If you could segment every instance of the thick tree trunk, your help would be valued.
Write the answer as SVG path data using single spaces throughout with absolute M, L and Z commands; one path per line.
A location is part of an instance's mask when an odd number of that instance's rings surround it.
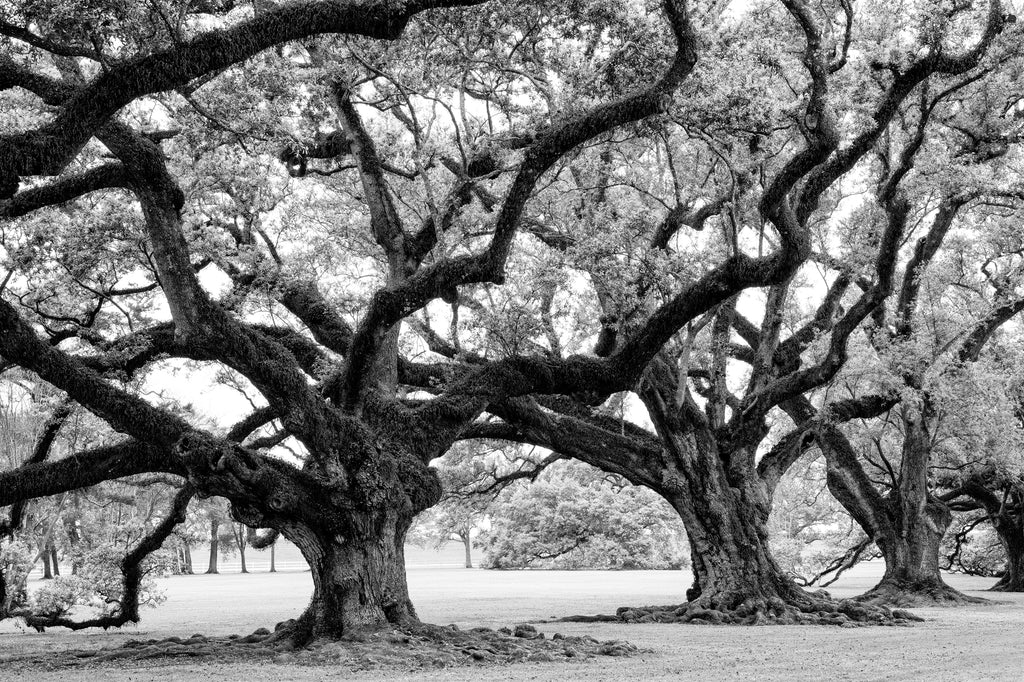
M 49 551 L 52 564 L 52 568 L 54 576 L 61 576 L 60 571 L 57 552 L 56 548 L 51 542 L 49 546 Z
M 1007 568 L 1003 575 L 991 589 L 995 591 L 1016 592 L 1024 592 L 1024 520 L 1018 521 L 1014 519 L 1008 514 L 1004 514 L 995 517 L 992 522 L 1007 556 Z
M 209 565 L 206 574 L 218 574 L 219 540 L 219 520 L 215 519 L 211 519 L 210 529 L 210 544 Z
M 276 567 L 276 541 L 270 545 L 270 565 L 269 572 L 273 573 L 277 572 Z
M 785 624 L 808 623 L 839 624 L 852 621 L 892 622 L 894 616 L 885 609 L 867 608 L 849 601 L 837 602 L 824 595 L 806 593 L 781 570 L 771 553 L 767 525 L 771 505 L 770 492 L 750 464 L 754 461 L 749 452 L 739 452 L 723 456 L 710 438 L 700 445 L 692 438 L 681 436 L 672 441 L 673 451 L 686 466 L 668 467 L 662 477 L 665 486 L 660 492 L 680 515 L 691 543 L 694 583 L 687 592 L 687 602 L 670 613 L 663 609 L 655 613 L 641 608 L 631 619 L 628 610 L 619 614 L 623 619 L 746 624 Z
M 188 575 L 192 575 L 194 573 L 192 557 L 189 544 L 185 544 L 183 548 L 184 566 L 184 573 Z
M 404 625 L 419 622 L 408 594 L 404 558 L 404 542 L 411 518 L 399 518 L 398 513 L 388 512 L 383 522 L 366 519 L 360 537 L 341 537 L 299 525 L 283 529 L 283 534 L 299 548 L 310 567 L 314 583 L 314 593 L 310 604 L 298 620 L 287 623 L 286 634 L 301 644 L 320 637 L 334 638 L 393 625 Z
M 930 427 L 931 408 L 928 402 L 912 403 L 903 405 L 904 438 L 899 486 L 886 500 L 891 510 L 888 516 L 894 522 L 870 534 L 886 560 L 886 571 L 880 583 L 859 598 L 863 602 L 904 606 L 955 605 L 983 600 L 965 595 L 944 583 L 939 570 L 939 548 L 941 540 L 952 520 L 952 515 L 947 505 L 930 493 L 928 477 L 932 443 Z
M 464 546 L 465 557 L 464 568 L 473 568 L 471 552 L 471 541 L 470 534 L 467 530 L 465 534 L 460 534 L 460 539 Z
M 942 578 L 939 566 L 940 543 L 953 517 L 946 504 L 928 494 L 921 505 L 915 499 L 910 505 L 904 500 L 890 500 L 893 507 L 892 515 L 897 521 L 892 532 L 877 532 L 873 538 L 887 565 L 882 581 L 858 599 L 865 602 L 901 606 L 952 605 L 980 600 L 965 595 L 946 584 Z
M 52 579 L 53 577 L 50 560 L 50 554 L 48 548 L 44 545 L 40 552 L 40 557 L 43 563 L 43 568 L 44 572 L 43 579 Z
M 929 492 L 928 475 L 932 439 L 928 427 L 927 406 L 909 404 L 903 406 L 904 440 L 898 486 L 887 497 L 879 493 L 860 465 L 857 453 L 842 433 L 834 427 L 823 427 L 819 432 L 819 442 L 826 459 L 829 491 L 856 520 L 880 550 L 886 563 L 886 571 L 880 583 L 857 599 L 863 603 L 888 606 L 940 606 L 984 601 L 961 593 L 945 584 L 939 570 L 939 544 L 952 519 L 949 508 Z
M 757 502 L 734 487 L 714 494 L 686 494 L 670 496 L 670 502 L 683 519 L 691 545 L 694 583 L 687 592 L 688 602 L 679 614 L 682 620 L 698 619 L 711 622 L 782 623 L 812 622 L 822 620 L 817 611 L 836 612 L 835 604 L 826 606 L 822 600 L 803 591 L 781 570 L 769 550 L 766 519 Z M 833 614 L 825 619 L 840 621 L 850 617 Z
M 244 543 L 239 545 L 240 561 L 241 566 L 240 571 L 243 575 L 248 573 L 246 561 L 245 551 L 245 547 Z

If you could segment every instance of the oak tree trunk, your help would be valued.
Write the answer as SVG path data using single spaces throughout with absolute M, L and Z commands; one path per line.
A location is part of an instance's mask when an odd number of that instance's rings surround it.
M 691 545 L 694 583 L 687 592 L 686 610 L 683 620 L 699 619 L 711 622 L 792 623 L 815 619 L 804 614 L 816 612 L 808 610 L 814 600 L 783 573 L 770 552 L 765 518 L 757 504 L 739 490 L 732 488 L 717 494 L 683 495 L 672 496 L 670 502 L 683 519 Z
M 911 403 L 903 406 L 904 440 L 898 479 L 893 474 L 893 489 L 886 495 L 880 494 L 859 463 L 857 453 L 836 428 L 824 428 L 819 435 L 828 470 L 828 486 L 833 495 L 857 521 L 879 549 L 886 563 L 886 571 L 878 585 L 856 599 L 861 602 L 874 605 L 903 606 L 949 605 L 979 601 L 946 585 L 939 571 L 939 544 L 953 517 L 947 505 L 930 493 L 929 470 L 932 439 L 929 429 L 929 406 Z
M 672 450 L 683 466 L 667 466 L 662 479 L 662 494 L 679 514 L 685 526 L 691 547 L 694 583 L 687 592 L 687 602 L 670 612 L 663 608 L 657 613 L 641 608 L 632 619 L 692 622 L 753 624 L 840 623 L 852 621 L 892 621 L 892 615 L 883 610 L 867 608 L 848 602 L 836 602 L 825 596 L 809 594 L 796 585 L 780 568 L 771 553 L 767 528 L 771 502 L 768 488 L 749 464 L 753 459 L 748 452 L 722 453 L 710 437 L 701 443 L 685 435 L 672 436 Z M 620 617 L 630 621 L 629 613 L 620 611 Z
M 209 565 L 206 574 L 218 574 L 219 540 L 219 520 L 215 519 L 211 519 L 210 526 L 210 542 Z
M 471 539 L 468 531 L 464 534 L 460 534 L 460 539 L 464 546 L 465 557 L 464 568 L 473 568 L 471 552 Z
M 300 644 L 319 638 L 337 638 L 390 625 L 403 625 L 418 622 L 407 588 L 404 555 L 405 536 L 412 520 L 394 512 L 385 514 L 383 519 L 361 518 L 362 531 L 359 536 L 345 537 L 307 526 L 295 525 L 282 530 L 283 534 L 299 548 L 310 567 L 314 585 L 312 600 L 298 620 L 287 623 L 287 634 Z
M 891 515 L 897 519 L 894 531 L 877 533 L 874 539 L 886 563 L 886 570 L 880 583 L 860 597 L 860 601 L 901 606 L 912 606 L 962 602 L 973 600 L 944 583 L 940 572 L 939 559 L 940 543 L 953 517 L 946 504 L 928 494 L 920 505 L 916 500 L 910 505 L 906 500 L 890 500 L 896 512 Z
M 1007 557 L 1007 567 L 1003 575 L 991 589 L 995 591 L 1016 592 L 1024 592 L 1024 519 L 1019 520 L 1012 518 L 1010 514 L 1002 514 L 993 518 L 993 524 Z
M 947 585 L 941 577 L 939 566 L 939 548 L 941 540 L 952 520 L 952 514 L 947 505 L 929 491 L 929 471 L 933 438 L 931 433 L 932 409 L 929 402 L 904 404 L 902 411 L 904 437 L 899 484 L 885 500 L 889 510 L 883 517 L 888 521 L 871 534 L 886 563 L 886 571 L 880 583 L 859 598 L 862 602 L 900 606 L 952 605 L 983 601 L 966 595 Z
M 44 546 L 41 551 L 40 554 L 43 564 L 43 568 L 44 572 L 43 579 L 52 579 L 53 577 L 50 560 L 50 554 L 47 547 Z

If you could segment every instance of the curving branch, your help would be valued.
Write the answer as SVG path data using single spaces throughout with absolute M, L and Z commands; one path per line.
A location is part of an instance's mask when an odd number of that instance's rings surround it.
M 45 38 L 36 34 L 24 27 L 13 24 L 7 21 L 0 20 L 0 34 L 14 38 L 34 47 L 41 49 L 54 55 L 65 57 L 84 57 L 97 61 L 101 61 L 100 56 L 94 48 L 90 47 L 60 43 Z
M 107 68 L 93 81 L 77 90 L 51 122 L 35 130 L 20 134 L 0 136 L 0 200 L 13 196 L 20 176 L 57 174 L 93 135 L 122 107 L 143 96 L 180 87 L 192 80 L 244 61 L 269 48 L 286 42 L 324 34 L 350 34 L 390 40 L 398 38 L 411 18 L 418 13 L 435 8 L 462 7 L 480 4 L 486 0 L 406 0 L 402 2 L 363 3 L 352 0 L 309 0 L 271 9 L 229 28 L 209 31 L 191 40 L 152 54 L 120 62 Z
M 523 160 L 497 215 L 493 235 L 487 249 L 479 254 L 446 260 L 419 271 L 398 285 L 377 291 L 371 301 L 369 309 L 357 328 L 352 344 L 352 353 L 341 384 L 340 404 L 347 410 L 355 411 L 360 401 L 362 384 L 369 365 L 389 330 L 398 322 L 436 298 L 446 295 L 458 286 L 483 282 L 503 283 L 505 263 L 524 210 L 541 176 L 562 156 L 579 145 L 603 133 L 625 124 L 645 119 L 664 110 L 673 91 L 691 72 L 696 62 L 696 38 L 684 0 L 665 0 L 664 7 L 676 40 L 677 52 L 667 72 L 653 85 L 615 101 L 599 105 L 580 115 L 574 116 L 539 135 L 525 151 Z
M 186 422 L 164 410 L 151 405 L 144 400 L 104 381 L 100 375 L 72 357 L 42 341 L 8 302 L 0 300 L 0 356 L 34 372 L 43 379 L 64 391 L 74 400 L 102 418 L 118 430 L 161 446 L 170 447 L 183 435 L 193 430 Z
M 534 401 L 519 399 L 502 401 L 491 406 L 488 411 L 502 419 L 504 423 L 474 423 L 464 428 L 459 437 L 463 439 L 474 438 L 498 439 L 544 447 L 564 458 L 573 458 L 622 476 L 637 485 L 644 485 L 657 489 L 661 485 L 660 462 L 661 445 L 656 436 L 638 428 L 629 429 L 628 433 L 613 428 L 618 425 L 602 424 L 600 419 L 592 416 L 574 415 L 542 409 Z
M 810 173 L 800 192 L 797 207 L 797 214 L 805 219 L 813 213 L 823 192 L 855 166 L 880 138 L 910 92 L 932 74 L 955 75 L 963 74 L 978 66 L 995 39 L 1003 29 L 1007 21 L 1000 0 L 991 0 L 980 40 L 974 47 L 959 54 L 949 54 L 938 46 L 931 47 L 927 54 L 902 71 L 893 68 L 895 78 L 872 115 L 871 124 L 851 141 L 849 145 L 836 152 L 827 162 Z
M 1000 303 L 972 328 L 956 352 L 955 357 L 956 361 L 961 363 L 977 361 L 984 346 L 999 328 L 1019 313 L 1024 310 L 1024 297 L 1019 297 Z
M 59 460 L 27 463 L 13 470 L 0 472 L 0 507 L 15 504 L 19 501 L 54 495 L 94 485 L 105 481 L 141 473 L 168 473 L 184 476 L 188 473 L 180 460 L 166 449 L 131 439 L 112 445 L 102 446 L 66 457 Z
M 72 413 L 74 403 L 65 399 L 51 414 L 45 423 L 30 456 L 22 466 L 27 466 L 41 463 L 49 457 L 53 445 L 60 430 Z M 22 525 L 22 519 L 28 498 L 14 500 L 7 523 L 0 523 L 0 536 L 10 536 Z
M 24 610 L 16 611 L 10 615 L 22 617 L 28 625 L 41 632 L 47 627 L 63 627 L 73 630 L 100 627 L 106 628 L 119 627 L 129 622 L 139 622 L 139 591 L 144 574 L 142 563 L 151 554 L 160 548 L 176 527 L 185 521 L 188 504 L 197 492 L 191 485 L 186 484 L 176 494 L 165 518 L 149 533 L 122 559 L 120 567 L 123 574 L 122 593 L 115 612 L 110 614 L 82 621 L 78 621 L 62 615 L 40 614 Z
M 6 201 L 0 201 L 0 218 L 10 218 L 19 217 L 41 208 L 65 203 L 89 193 L 105 189 L 124 188 L 129 187 L 129 178 L 122 163 L 115 162 L 105 164 L 81 173 L 61 179 L 51 184 L 22 191 Z

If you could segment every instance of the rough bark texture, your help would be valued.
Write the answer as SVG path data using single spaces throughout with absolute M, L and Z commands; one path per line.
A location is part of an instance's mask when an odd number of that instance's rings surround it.
M 1024 592 L 1024 525 L 1019 520 L 1009 519 L 1002 519 L 997 517 L 993 523 L 1007 557 L 1007 566 L 1005 572 L 991 589 L 995 591 L 1012 592 Z
M 471 549 L 471 539 L 468 532 L 460 538 L 464 546 L 465 557 L 464 566 L 466 568 L 473 568 Z
M 946 584 L 942 578 L 939 567 L 939 545 L 952 519 L 952 514 L 944 503 L 932 496 L 927 496 L 923 509 L 894 504 L 894 515 L 901 519 L 895 534 L 877 534 L 874 539 L 886 563 L 886 571 L 880 583 L 857 599 L 863 602 L 907 607 L 918 606 L 956 605 L 986 601 L 962 593 Z
M 374 529 L 359 539 L 333 537 L 309 528 L 298 527 L 286 529 L 283 534 L 297 546 L 310 566 L 314 584 L 314 594 L 308 607 L 298 619 L 283 629 L 300 643 L 320 637 L 334 638 L 380 628 L 388 624 L 405 626 L 419 621 L 408 594 L 404 560 L 404 539 L 412 518 L 400 519 L 395 513 L 381 522 L 365 522 Z
M 928 460 L 930 453 L 926 431 L 909 411 L 914 408 L 905 408 L 907 430 L 900 486 L 886 496 L 878 492 L 862 468 L 852 447 L 836 427 L 823 428 L 819 433 L 819 441 L 826 458 L 829 489 L 839 502 L 850 512 L 879 548 L 886 562 L 886 572 L 877 586 L 857 599 L 867 603 L 907 606 L 952 605 L 983 601 L 963 594 L 945 584 L 939 571 L 939 544 L 953 517 L 947 506 L 928 490 Z
M 996 591 L 1018 592 L 1024 591 L 1024 493 L 1018 480 L 995 476 L 991 472 L 983 471 L 971 477 L 949 496 L 953 499 L 965 495 L 974 501 L 966 509 L 982 509 L 988 516 L 1006 554 L 1006 570 L 991 590 Z
M 980 601 L 949 587 L 942 579 L 939 567 L 939 545 L 952 520 L 952 514 L 946 505 L 930 493 L 928 476 L 931 453 L 930 413 L 927 402 L 921 404 L 909 403 L 903 405 L 904 440 L 900 484 L 888 500 L 895 532 L 878 531 L 872 536 L 886 561 L 886 572 L 879 584 L 858 599 L 865 602 L 894 604 L 900 606 L 951 604 Z
M 622 621 L 665 621 L 722 624 L 891 624 L 918 619 L 908 613 L 858 604 L 850 600 L 836 601 L 823 592 L 808 593 L 795 584 L 778 566 L 768 546 L 767 517 L 769 507 L 752 491 L 731 487 L 711 495 L 692 496 L 688 494 L 674 495 L 668 499 L 684 521 L 693 549 L 692 558 L 695 583 L 687 592 L 687 602 L 676 607 L 620 609 L 617 615 Z M 691 481 L 691 485 L 714 484 L 706 478 Z
M 207 574 L 218 574 L 219 546 L 219 528 L 220 522 L 216 519 L 211 519 L 210 526 L 210 544 L 208 569 L 204 572 Z
M 273 528 L 299 548 L 310 567 L 314 585 L 313 599 L 300 617 L 281 625 L 276 636 L 302 644 L 318 638 L 339 638 L 391 626 L 403 626 L 418 623 L 407 589 L 404 559 L 404 540 L 414 515 L 438 502 L 442 491 L 435 473 L 420 459 L 407 452 L 381 446 L 380 437 L 361 431 L 356 432 L 377 442 L 363 442 L 366 458 L 343 486 L 336 485 L 311 495 L 292 493 L 286 481 L 278 481 L 267 501 L 235 502 L 231 510 L 236 519 L 251 526 Z

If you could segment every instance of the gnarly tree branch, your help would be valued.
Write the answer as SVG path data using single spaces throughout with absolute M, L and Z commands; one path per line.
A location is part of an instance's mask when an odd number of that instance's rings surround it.
M 122 163 L 115 162 L 105 164 L 76 175 L 66 177 L 51 184 L 22 191 L 7 201 L 0 201 L 0 218 L 11 218 L 23 216 L 42 207 L 62 204 L 92 192 L 104 189 L 125 188 L 129 187 L 129 179 Z
M 62 615 L 40 614 L 26 611 L 16 612 L 12 615 L 23 617 L 26 623 L 41 632 L 47 627 L 65 627 L 72 630 L 77 630 L 96 627 L 119 627 L 129 622 L 139 622 L 139 592 L 144 574 L 141 564 L 149 555 L 160 548 L 176 527 L 185 521 L 187 506 L 196 493 L 195 489 L 187 483 L 176 494 L 164 519 L 151 531 L 122 559 L 120 567 L 123 575 L 122 593 L 115 613 L 81 621 L 77 621 Z
M 978 43 L 970 49 L 960 54 L 947 54 L 944 50 L 932 48 L 926 56 L 918 60 L 905 70 L 897 73 L 892 83 L 872 115 L 872 123 L 847 146 L 835 153 L 828 161 L 809 175 L 800 193 L 797 208 L 798 215 L 806 217 L 813 213 L 823 192 L 851 169 L 871 148 L 879 139 L 897 112 L 900 105 L 914 88 L 934 73 L 950 75 L 962 74 L 978 66 L 994 40 L 1004 27 L 1005 20 L 1000 0 L 991 0 L 982 35 Z
M 247 59 L 266 49 L 285 42 L 323 34 L 351 34 L 383 39 L 396 39 L 415 14 L 434 8 L 472 6 L 485 0 L 412 0 L 368 4 L 342 0 L 325 2 L 309 0 L 270 9 L 227 29 L 213 30 L 174 47 L 112 65 L 93 81 L 77 90 L 53 121 L 33 131 L 0 137 L 0 199 L 9 198 L 15 191 L 19 175 L 57 174 L 98 129 L 111 119 L 116 111 L 137 98 L 181 86 L 196 78 L 218 71 Z
M 51 414 L 45 423 L 29 458 L 21 466 L 28 466 L 42 463 L 49 457 L 54 443 L 60 430 L 72 413 L 74 403 L 65 399 Z M 29 498 L 19 498 L 12 503 L 8 522 L 0 524 L 0 536 L 13 534 L 21 526 L 25 507 Z
M 488 248 L 481 254 L 445 260 L 416 273 L 399 285 L 380 290 L 373 296 L 369 309 L 357 328 L 342 384 L 341 404 L 348 410 L 356 410 L 360 397 L 360 388 L 369 363 L 392 326 L 433 299 L 446 294 L 457 286 L 488 281 L 500 284 L 504 278 L 504 266 L 524 209 L 540 177 L 568 151 L 602 133 L 627 123 L 644 119 L 663 110 L 676 87 L 688 76 L 696 62 L 696 40 L 684 0 L 666 0 L 665 7 L 677 44 L 677 51 L 672 64 L 662 78 L 652 86 L 613 102 L 599 105 L 581 115 L 573 117 L 538 136 L 527 151 L 496 218 L 494 232 Z
M 186 476 L 187 472 L 180 460 L 163 448 L 131 439 L 113 445 L 103 446 L 75 454 L 59 460 L 28 463 L 9 471 L 0 472 L 0 507 L 15 504 L 20 501 L 53 495 L 98 484 L 105 481 L 141 473 L 160 472 Z

